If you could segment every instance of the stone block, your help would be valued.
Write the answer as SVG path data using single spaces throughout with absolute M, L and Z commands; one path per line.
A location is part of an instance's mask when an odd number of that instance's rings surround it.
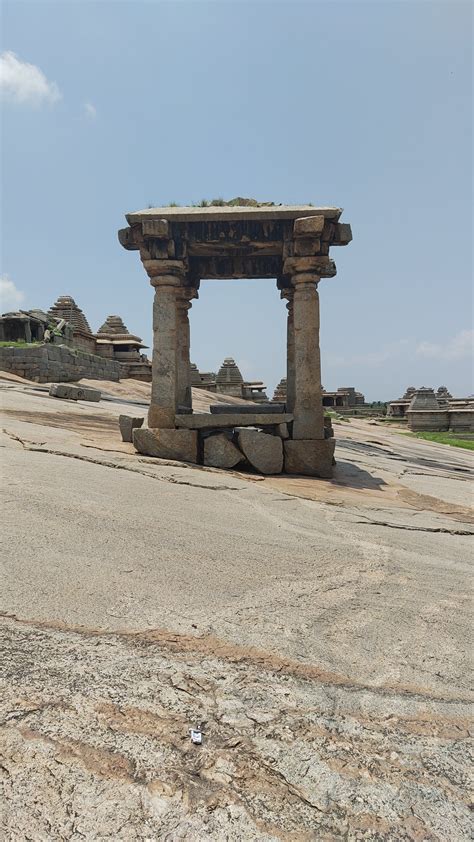
M 276 426 L 275 430 L 275 434 L 279 436 L 280 438 L 285 440 L 289 438 L 289 434 L 288 425 L 285 423 L 281 423 Z
M 244 459 L 243 454 L 224 434 L 210 435 L 204 439 L 204 465 L 218 468 L 229 469 L 234 467 Z
M 284 274 L 288 274 L 292 275 L 300 273 L 314 273 L 320 277 L 332 277 L 336 275 L 336 269 L 334 261 L 330 258 L 326 256 L 318 255 L 320 256 L 296 257 L 287 258 L 284 262 L 283 269 Z
M 292 474 L 330 478 L 333 476 L 333 461 L 335 446 L 334 438 L 322 440 L 289 440 L 284 442 L 285 462 L 285 473 Z
M 295 240 L 294 247 L 294 256 L 312 256 L 318 254 L 320 247 L 320 240 L 313 238 L 300 238 Z
M 295 220 L 293 229 L 295 237 L 319 236 L 323 230 L 325 221 L 325 217 L 321 215 L 314 215 L 316 216 L 303 217 Z
M 261 473 L 268 475 L 281 473 L 283 466 L 283 444 L 280 437 L 261 432 L 255 430 L 243 429 L 238 432 L 237 437 L 239 446 L 249 463 Z
M 160 239 L 168 239 L 169 235 L 169 224 L 167 220 L 163 219 L 151 219 L 142 221 L 142 232 L 144 237 L 156 237 Z
M 147 428 L 134 428 L 132 434 L 134 447 L 138 452 L 148 456 L 193 463 L 198 463 L 198 435 L 196 431 L 186 430 Z
M 101 392 L 91 388 L 84 388 L 60 383 L 51 385 L 49 391 L 50 396 L 72 400 L 81 400 L 97 402 L 101 400 Z
M 215 429 L 216 427 L 223 428 L 273 426 L 279 424 L 293 421 L 293 415 L 285 413 L 259 413 L 258 404 L 256 404 L 256 411 L 248 414 L 238 412 L 214 415 L 207 413 L 194 413 L 190 415 L 175 415 L 175 422 L 177 427 L 198 430 Z
M 119 415 L 119 426 L 123 442 L 132 442 L 132 433 L 133 429 L 142 427 L 144 421 L 144 417 L 133 417 L 126 415 Z
M 332 245 L 345 245 L 349 244 L 352 240 L 352 233 L 350 224 L 346 223 L 337 223 L 334 227 L 335 229 L 333 242 Z
M 210 414 L 230 414 L 234 413 L 243 414 L 266 414 L 280 414 L 285 413 L 285 403 L 271 402 L 267 403 L 263 402 L 258 402 L 258 410 L 255 404 L 248 405 L 242 404 L 210 404 Z

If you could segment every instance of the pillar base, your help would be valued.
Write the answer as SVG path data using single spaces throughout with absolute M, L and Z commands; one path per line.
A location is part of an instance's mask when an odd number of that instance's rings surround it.
M 168 408 L 161 407 L 155 404 L 151 404 L 148 411 L 148 427 L 155 429 L 171 429 L 175 427 L 175 413 L 176 411 L 174 407 Z
M 333 460 L 336 440 L 332 439 L 321 440 L 290 440 L 284 441 L 285 473 L 290 474 L 295 474 L 325 478 L 332 478 L 333 474 Z
M 188 430 L 139 428 L 133 430 L 133 443 L 136 450 L 140 453 L 149 456 L 197 464 L 198 460 L 198 435 L 196 431 Z

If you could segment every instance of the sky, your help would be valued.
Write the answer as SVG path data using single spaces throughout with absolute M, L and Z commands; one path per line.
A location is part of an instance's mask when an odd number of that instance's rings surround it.
M 345 208 L 341 220 L 352 224 L 353 243 L 332 250 L 339 274 L 320 283 L 322 379 L 326 390 L 352 384 L 370 400 L 397 399 L 408 385 L 446 386 L 458 397 L 472 392 L 472 4 L 455 0 L 303 0 L 159 0 L 45 1 L 4 0 L 2 28 L 2 310 L 50 306 L 60 294 L 72 294 L 95 331 L 109 314 L 120 314 L 130 330 L 151 345 L 152 290 L 136 252 L 125 252 L 118 243 L 116 230 L 127 225 L 123 214 L 152 205 L 187 204 L 204 198 L 245 196 L 285 204 L 311 203 Z M 203 371 L 217 370 L 225 356 L 234 356 L 245 378 L 264 380 L 271 392 L 286 370 L 286 309 L 272 280 L 204 281 L 191 311 L 191 358 Z

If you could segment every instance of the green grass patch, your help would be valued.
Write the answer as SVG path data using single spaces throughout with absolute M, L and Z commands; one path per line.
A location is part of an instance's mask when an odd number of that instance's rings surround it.
M 0 341 L 0 347 L 10 347 L 14 348 L 33 347 L 42 343 L 34 342 L 28 343 L 25 341 Z
M 474 434 L 466 433 L 458 435 L 448 432 L 421 432 L 415 433 L 407 432 L 401 434 L 419 439 L 469 450 L 474 450 Z

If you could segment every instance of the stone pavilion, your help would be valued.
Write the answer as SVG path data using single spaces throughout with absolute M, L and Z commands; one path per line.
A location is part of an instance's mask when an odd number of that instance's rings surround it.
M 283 457 L 273 462 L 288 472 L 322 476 L 332 476 L 334 439 L 325 439 L 321 381 L 319 335 L 319 286 L 321 279 L 334 277 L 337 269 L 330 255 L 330 247 L 347 245 L 352 239 L 350 225 L 339 222 L 342 210 L 334 207 L 292 206 L 228 206 L 151 208 L 126 215 L 128 226 L 119 232 L 119 241 L 126 250 L 138 250 L 144 268 L 154 289 L 153 324 L 152 396 L 148 416 L 148 428 L 134 431 L 134 442 L 137 449 L 150 453 L 150 440 L 154 456 L 163 453 L 192 462 L 203 461 L 203 441 L 210 431 L 238 437 L 244 449 L 281 451 Z M 285 412 L 266 413 L 263 406 L 250 413 L 239 412 L 234 405 L 227 415 L 197 414 L 192 412 L 189 309 L 198 296 L 201 281 L 251 278 L 260 284 L 274 278 L 280 295 L 287 305 L 287 394 Z M 279 436 L 280 445 L 272 444 L 267 439 Z M 244 436 L 240 429 L 245 427 L 251 428 Z

